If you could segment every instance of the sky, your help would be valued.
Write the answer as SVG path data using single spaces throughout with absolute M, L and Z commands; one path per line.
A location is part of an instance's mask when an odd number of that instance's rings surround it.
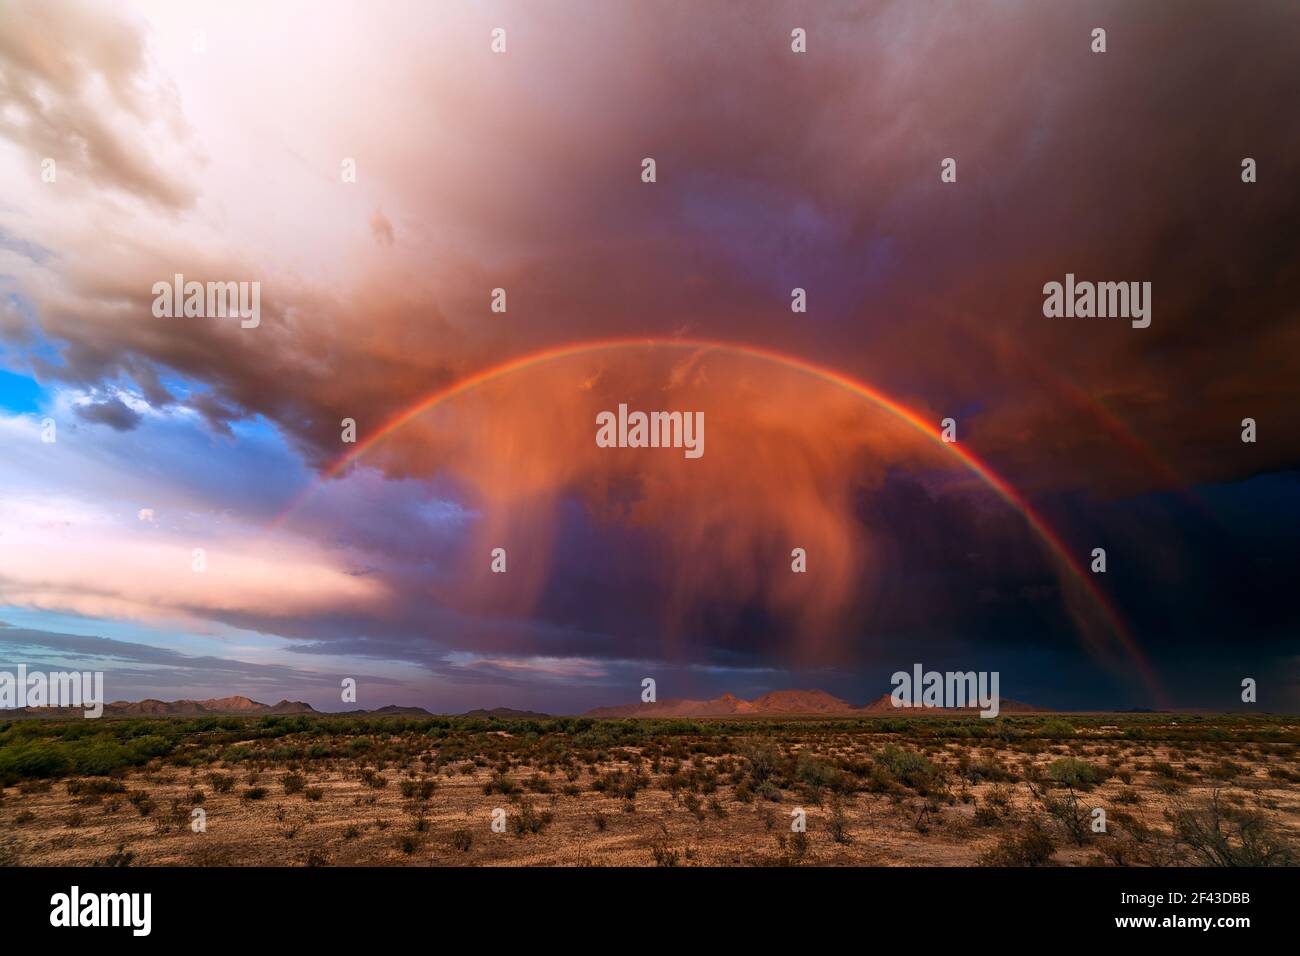
M 1002 696 L 1061 709 L 1242 708 L 1242 679 L 1257 681 L 1259 710 L 1300 709 L 1300 616 L 1294 598 L 1300 518 L 1300 119 L 1299 7 L 1290 2 L 1000 3 L 345 2 L 1 2 L 0 21 L 0 667 L 103 669 L 109 698 L 287 697 L 327 710 L 406 704 L 446 713 L 496 705 L 563 713 L 638 701 L 647 676 L 661 699 L 818 687 L 860 704 L 888 692 L 895 670 L 999 671 Z M 597 446 L 596 414 L 619 408 L 703 413 L 705 452 Z M 1151 282 L 1151 322 L 1043 315 L 1045 283 Z M 154 284 L 187 281 L 259 283 L 261 319 L 157 315 Z

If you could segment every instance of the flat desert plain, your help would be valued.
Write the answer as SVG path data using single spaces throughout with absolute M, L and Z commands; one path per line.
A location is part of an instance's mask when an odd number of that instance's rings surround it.
M 1300 837 L 1300 717 L 1140 714 L 1032 715 L 996 718 L 922 716 L 898 718 L 604 719 L 333 718 L 319 715 L 100 721 L 12 720 L 0 727 L 0 861 L 10 865 L 199 866 L 752 866 L 1296 865 Z

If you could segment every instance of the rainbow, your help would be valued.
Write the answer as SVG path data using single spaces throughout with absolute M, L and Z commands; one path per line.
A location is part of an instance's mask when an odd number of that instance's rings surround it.
M 614 338 L 563 344 L 516 357 L 468 375 L 429 394 L 403 410 L 324 470 L 271 524 L 272 530 L 284 524 L 327 480 L 334 479 L 376 445 L 440 403 L 482 385 L 544 363 L 601 352 L 634 348 L 664 348 L 717 351 L 770 363 L 798 371 L 859 396 L 903 422 L 944 449 L 1024 517 L 1051 555 L 1067 570 L 1102 613 L 1109 628 L 1158 700 L 1163 697 L 1155 677 L 1116 609 L 1062 539 L 1034 509 L 1005 479 L 959 443 L 945 442 L 938 428 L 904 405 L 862 381 L 805 359 L 757 346 L 719 340 L 687 338 Z

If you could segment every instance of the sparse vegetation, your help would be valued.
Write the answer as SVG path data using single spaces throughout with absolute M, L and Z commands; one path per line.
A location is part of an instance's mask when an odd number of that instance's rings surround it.
M 1058 786 L 1086 791 L 1102 781 L 1104 775 L 1099 768 L 1083 760 L 1072 757 L 1063 757 L 1052 762 L 1047 773 L 1050 780 Z
M 1049 863 L 1055 850 L 1055 845 L 1047 831 L 1036 820 L 1030 820 L 1016 832 L 1006 834 L 1000 838 L 995 846 L 979 857 L 980 866 L 1005 866 L 1020 867 L 1041 866 Z
M 813 719 L 592 720 L 584 717 L 489 722 L 466 718 L 363 718 L 308 715 L 87 722 L 17 720 L 0 722 L 0 862 L 109 865 L 115 859 L 156 864 L 241 865 L 267 862 L 266 847 L 293 841 L 285 866 L 531 861 L 596 863 L 611 860 L 661 865 L 881 863 L 918 851 L 917 859 L 1000 865 L 1294 865 L 1299 816 L 1293 796 L 1300 742 L 1294 719 L 1269 715 L 1006 715 L 993 720 L 928 715 Z M 213 827 L 195 845 L 189 813 L 201 805 L 208 814 L 236 813 L 237 827 Z M 507 828 L 518 840 L 474 842 L 494 806 L 506 807 Z M 808 833 L 790 833 L 788 813 L 795 805 L 808 809 Z M 1108 830 L 1092 832 L 1092 808 L 1106 808 Z M 87 773 L 91 755 L 115 754 L 125 762 L 101 761 Z
M 1175 839 L 1190 849 L 1198 863 L 1210 866 L 1285 866 L 1300 863 L 1295 846 L 1259 811 L 1233 807 L 1227 804 L 1217 789 L 1207 801 L 1196 807 L 1179 805 L 1169 815 L 1173 825 Z

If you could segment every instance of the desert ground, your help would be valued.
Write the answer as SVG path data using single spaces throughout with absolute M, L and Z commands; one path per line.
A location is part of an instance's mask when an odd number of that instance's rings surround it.
M 1295 865 L 1300 859 L 1300 718 L 1279 716 L 1090 714 L 906 718 L 670 720 L 265 717 L 96 721 L 14 720 L 0 725 L 0 860 L 9 865 L 606 866 Z

